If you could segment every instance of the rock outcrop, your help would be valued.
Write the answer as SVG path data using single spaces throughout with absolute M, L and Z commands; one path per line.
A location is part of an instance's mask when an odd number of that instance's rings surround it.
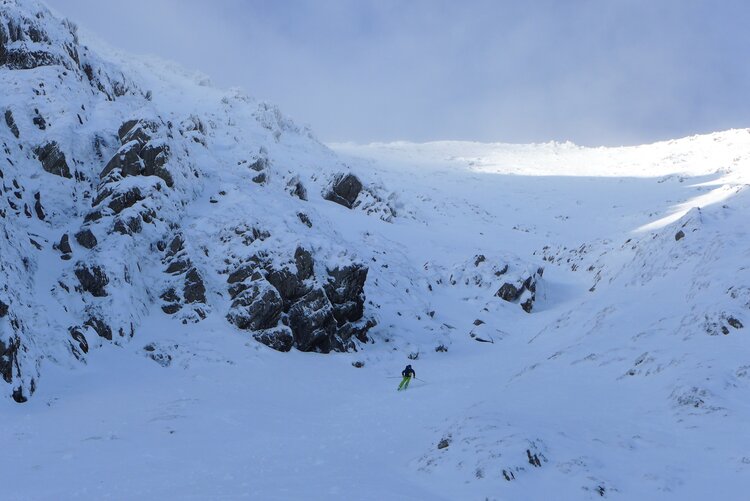
M 229 292 L 233 301 L 227 318 L 240 329 L 262 332 L 254 337 L 270 347 L 284 351 L 293 346 L 302 351 L 315 351 L 325 353 L 332 351 L 347 351 L 356 348 L 355 339 L 363 342 L 367 341 L 367 332 L 374 324 L 364 316 L 364 287 L 368 270 L 365 266 L 357 263 L 328 270 L 326 277 L 316 277 L 314 259 L 308 250 L 298 246 L 293 257 L 285 266 L 275 267 L 260 256 L 238 268 L 228 276 Z
M 162 179 L 168 187 L 172 187 L 174 182 L 171 175 L 165 166 L 169 157 L 169 147 L 160 139 L 154 137 L 161 132 L 163 125 L 155 121 L 141 120 L 129 120 L 121 125 L 118 131 L 121 147 L 109 161 L 99 176 L 103 179 L 112 174 L 117 174 L 122 177 L 133 176 L 156 176 Z
M 0 81 L 13 92 L 0 93 L 0 145 L 2 149 L 0 221 L 0 375 L 17 402 L 32 396 L 45 360 L 85 362 L 105 342 L 126 346 L 147 316 L 163 313 L 175 325 L 202 322 L 214 313 L 227 328 L 227 335 L 239 335 L 233 325 L 272 349 L 326 352 L 354 349 L 373 325 L 365 311 L 364 288 L 368 271 L 315 208 L 335 171 L 317 168 L 332 152 L 272 106 L 254 101 L 233 90 L 187 107 L 166 96 L 171 92 L 159 79 L 143 79 L 135 61 L 102 58 L 80 43 L 74 23 L 57 19 L 37 0 L 4 0 L 0 9 Z M 356 176 L 341 177 L 332 192 L 351 208 L 371 195 Z M 173 74 L 175 85 L 203 93 L 204 82 Z M 61 259 L 48 266 L 49 248 Z

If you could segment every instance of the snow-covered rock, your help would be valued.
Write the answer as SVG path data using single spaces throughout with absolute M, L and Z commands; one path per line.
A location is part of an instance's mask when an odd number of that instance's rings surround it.
M 0 0 L 0 378 L 4 452 L 0 467 L 13 481 L 2 484 L 9 499 L 122 498 L 529 499 L 672 499 L 741 498 L 750 479 L 747 393 L 750 388 L 747 329 L 750 324 L 749 236 L 750 130 L 735 130 L 628 148 L 584 148 L 568 143 L 517 145 L 458 142 L 324 145 L 274 107 L 235 90 L 225 91 L 170 63 L 87 47 L 72 22 L 59 20 L 35 0 Z M 406 362 L 419 374 L 406 392 L 395 392 L 398 375 Z

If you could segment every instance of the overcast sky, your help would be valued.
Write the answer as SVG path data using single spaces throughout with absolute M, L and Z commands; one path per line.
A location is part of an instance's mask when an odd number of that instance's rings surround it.
M 250 95 L 272 102 L 298 122 L 310 125 L 323 141 L 422 141 L 446 139 L 515 142 L 568 140 L 587 145 L 633 144 L 735 127 L 750 127 L 750 28 L 750 3 L 743 0 L 347 0 L 46 0 L 49 5 L 110 44 L 136 54 L 154 54 L 208 74 L 218 87 L 242 86 Z

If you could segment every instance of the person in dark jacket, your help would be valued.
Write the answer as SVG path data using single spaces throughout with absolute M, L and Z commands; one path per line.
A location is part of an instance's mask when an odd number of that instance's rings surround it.
M 416 372 L 412 369 L 411 365 L 407 365 L 405 369 L 402 372 L 403 379 L 398 387 L 398 391 L 405 390 L 407 389 L 410 381 L 412 377 L 416 377 Z

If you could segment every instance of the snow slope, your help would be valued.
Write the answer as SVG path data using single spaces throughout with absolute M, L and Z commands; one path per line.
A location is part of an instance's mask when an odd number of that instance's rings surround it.
M 14 346 L 8 389 L 0 400 L 2 499 L 449 499 L 744 499 L 750 476 L 747 391 L 750 383 L 746 330 L 750 320 L 749 234 L 750 130 L 737 130 L 630 148 L 583 148 L 570 144 L 513 145 L 448 142 L 324 146 L 272 107 L 236 92 L 213 89 L 205 80 L 166 63 L 133 59 L 109 49 L 85 49 L 71 23 L 61 23 L 36 2 L 1 0 L 2 27 L 43 25 L 48 41 L 28 29 L 0 53 L 0 111 L 11 110 L 15 127 L 0 123 L 0 139 L 4 144 L 0 300 L 10 308 L 0 319 L 2 347 Z M 285 302 L 273 328 L 239 327 L 232 286 L 244 284 L 240 299 L 261 283 L 263 292 L 247 308 Z M 285 290 L 298 282 L 273 278 L 284 270 L 302 277 L 296 249 L 306 249 L 315 262 L 303 285 L 327 304 L 318 310 Z M 44 170 L 35 147 L 56 140 L 72 174 L 67 178 Z M 363 184 L 348 207 L 326 199 L 346 172 Z M 101 267 L 110 280 L 99 290 L 75 274 L 78 264 Z M 363 291 L 331 272 L 353 266 L 366 271 Z M 395 391 L 403 365 L 411 362 L 419 377 L 405 393 Z M 97 243 L 89 249 L 74 237 L 82 229 L 90 229 Z M 246 268 L 263 276 L 228 282 L 228 277 Z M 141 199 L 123 208 L 116 204 L 136 187 Z M 138 143 L 138 174 L 125 161 Z M 289 339 L 295 347 L 286 353 L 269 348 Z M 343 322 L 362 299 L 362 317 Z M 335 326 L 317 322 L 336 309 Z M 60 235 L 69 234 L 70 252 L 61 251 Z M 370 319 L 362 336 L 344 337 Z M 142 129 L 119 130 L 135 118 Z M 166 155 L 162 164 L 141 147 Z M 25 56 L 8 59 L 9 46 Z M 115 175 L 103 174 L 115 158 Z

